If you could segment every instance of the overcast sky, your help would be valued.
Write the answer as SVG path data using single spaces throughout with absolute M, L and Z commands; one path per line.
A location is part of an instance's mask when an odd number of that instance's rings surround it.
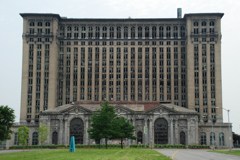
M 239 103 L 240 97 L 240 54 L 239 50 L 240 44 L 239 38 L 240 38 L 240 0 L 37 0 L 1 0 L 0 5 L 0 60 L 1 64 L 0 71 L 0 105 L 7 105 L 11 107 L 15 110 L 16 117 L 16 121 L 19 121 L 20 103 L 21 79 L 22 51 L 22 19 L 18 13 L 56 13 L 69 18 L 126 18 L 130 17 L 135 18 L 176 18 L 177 14 L 177 8 L 182 8 L 183 14 L 188 13 L 220 12 L 225 14 L 222 20 L 222 75 L 223 97 L 223 107 L 230 110 L 230 120 L 233 124 L 233 131 L 240 134 L 240 107 Z M 223 111 L 224 117 L 224 121 L 227 121 L 227 112 Z

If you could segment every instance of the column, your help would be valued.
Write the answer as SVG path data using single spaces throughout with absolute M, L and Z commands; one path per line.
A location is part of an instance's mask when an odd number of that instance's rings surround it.
M 134 125 L 136 124 L 135 120 L 136 122 L 135 117 L 132 117 L 132 124 L 134 127 L 134 129 L 136 129 L 136 126 Z M 136 144 L 136 140 L 132 140 L 132 144 Z M 136 131 L 134 130 L 133 135 L 136 135 Z
M 106 97 L 105 97 L 107 101 L 111 101 L 111 99 L 109 99 L 109 80 L 110 82 L 109 73 L 109 63 L 110 55 L 109 57 L 110 52 L 108 47 L 106 47 Z
M 149 101 L 152 101 L 152 94 L 153 90 L 152 85 L 152 47 L 149 47 Z
M 124 86 L 123 88 L 124 84 L 124 81 L 123 83 L 124 77 L 124 68 L 123 70 L 124 66 L 124 49 L 125 48 L 121 47 L 121 62 L 120 60 L 121 64 L 121 69 L 120 67 L 121 71 L 121 79 L 120 83 L 121 85 L 120 92 L 121 96 L 120 100 L 123 101 L 124 99 Z
M 99 101 L 102 101 L 102 48 L 103 47 L 99 46 Z
M 95 47 L 92 47 L 92 90 L 91 97 L 92 95 L 91 100 L 94 101 L 95 99 Z
M 174 142 L 173 137 L 174 137 L 173 134 L 173 119 L 170 119 L 170 142 L 173 146 Z
M 131 98 L 131 54 L 132 52 L 130 47 L 128 46 L 127 50 L 128 48 L 128 55 L 127 59 L 128 65 L 127 66 L 128 70 L 127 75 L 128 73 L 128 101 L 132 101 Z
M 80 88 L 81 84 L 80 86 L 81 82 L 80 84 L 81 80 L 80 82 L 81 78 L 81 73 L 80 75 L 81 71 L 80 73 L 81 69 L 81 47 L 78 47 L 78 71 L 77 75 L 78 73 L 77 86 L 78 90 L 77 91 L 77 101 L 80 101 L 80 91 L 81 93 Z
M 58 144 L 63 144 L 63 143 L 64 139 L 63 141 L 64 133 L 63 128 L 64 130 L 63 125 L 63 120 L 61 117 L 59 120 L 60 125 L 59 134 L 59 139 L 58 137 L 59 141 Z
M 137 103 L 138 99 L 138 47 L 135 47 L 135 61 L 134 59 L 135 63 L 135 100 Z M 136 41 L 135 43 L 137 43 Z
M 157 74 L 156 77 L 157 75 L 156 81 L 157 79 L 156 85 L 157 89 L 156 87 L 157 97 L 157 101 L 160 101 L 160 88 L 159 87 L 160 85 L 159 80 L 160 82 L 160 78 L 159 75 L 160 77 L 159 72 L 160 72 L 159 69 L 160 64 L 159 63 L 159 56 L 160 54 L 159 47 L 156 47 L 156 56 L 157 70 L 156 69 Z
M 51 144 L 51 139 L 50 138 L 52 134 L 50 133 L 51 131 L 51 126 L 50 121 L 51 123 L 50 118 L 50 116 L 47 120 L 48 136 L 47 139 L 48 144 Z
M 144 103 L 145 99 L 145 47 L 142 47 L 142 100 Z
M 89 55 L 88 47 L 85 47 L 85 73 L 84 77 L 85 75 L 84 82 L 84 89 L 85 87 L 84 92 L 84 100 L 88 100 L 88 53 Z
M 113 59 L 114 57 L 113 73 L 113 86 L 114 84 L 113 91 L 113 101 L 116 101 L 117 97 L 116 96 L 117 91 L 116 90 L 116 86 L 117 86 L 116 82 L 117 76 L 116 77 L 117 73 L 117 68 L 116 70 L 117 66 L 116 68 L 117 64 L 117 53 L 116 55 L 117 51 L 116 49 L 118 48 L 114 47 L 113 50 L 114 48 L 114 53 L 113 57 L 114 55 Z M 115 41 L 114 43 L 116 43 Z
M 85 136 L 84 144 L 89 144 L 89 139 L 88 130 L 89 124 L 89 120 L 87 117 L 85 120 L 85 132 L 84 130 L 85 134 L 84 132 Z
M 64 144 L 67 145 L 69 144 L 69 127 L 67 119 L 64 119 Z
M 179 144 L 180 142 L 179 138 L 178 125 L 178 120 L 176 120 L 175 123 L 175 129 L 174 127 L 175 131 L 175 136 L 174 134 L 175 137 L 174 142 L 175 144 Z
M 148 142 L 148 130 L 147 119 L 144 119 L 144 144 L 147 144 Z
M 149 119 L 149 142 L 150 148 L 153 148 L 154 146 L 153 131 L 153 119 Z

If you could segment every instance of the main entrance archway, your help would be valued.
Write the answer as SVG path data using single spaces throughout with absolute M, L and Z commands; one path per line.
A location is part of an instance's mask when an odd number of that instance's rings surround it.
M 157 144 L 167 144 L 168 142 L 168 124 L 167 120 L 164 119 L 164 118 L 160 118 L 156 120 L 154 124 L 154 143 Z
M 70 137 L 73 136 L 75 137 L 75 144 L 83 144 L 83 140 L 84 126 L 82 119 L 78 118 L 75 118 L 71 120 L 70 125 Z

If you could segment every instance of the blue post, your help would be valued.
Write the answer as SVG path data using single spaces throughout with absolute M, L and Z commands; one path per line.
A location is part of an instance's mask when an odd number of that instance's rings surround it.
M 70 139 L 69 152 L 75 152 L 75 137 L 73 136 L 72 135 Z

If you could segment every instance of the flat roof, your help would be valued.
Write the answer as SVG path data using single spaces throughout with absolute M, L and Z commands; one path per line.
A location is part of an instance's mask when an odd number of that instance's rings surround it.
M 181 21 L 188 17 L 193 16 L 219 16 L 222 18 L 224 14 L 225 13 L 189 13 L 185 14 L 183 18 L 72 18 L 62 17 L 58 14 L 50 13 L 20 13 L 20 14 L 24 19 L 24 17 L 37 16 L 55 17 L 59 19 L 60 21 L 67 22 L 75 21 L 96 22 L 103 22 L 107 21 L 114 22 L 149 22 L 166 21 Z

